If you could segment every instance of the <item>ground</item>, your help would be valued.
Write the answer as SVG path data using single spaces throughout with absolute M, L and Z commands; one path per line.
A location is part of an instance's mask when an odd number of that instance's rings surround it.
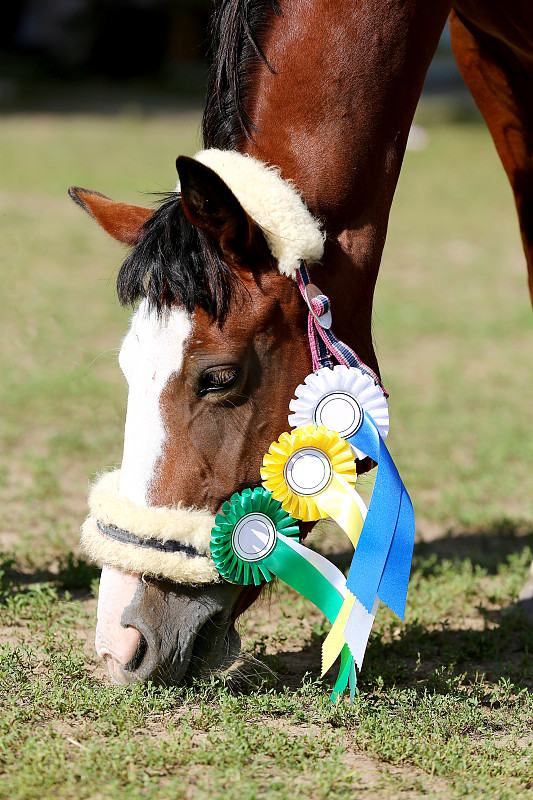
M 150 204 L 153 198 L 139 194 L 173 188 L 175 155 L 194 152 L 198 144 L 198 111 L 109 101 L 103 114 L 72 109 L 5 114 L 0 132 L 2 351 L 0 358 L 0 696 L 0 798 L 203 798 L 248 799 L 444 797 L 518 798 L 533 786 L 533 632 L 514 603 L 527 574 L 533 543 L 533 445 L 530 438 L 533 328 L 524 264 L 511 194 L 487 133 L 472 107 L 427 100 L 417 114 L 430 136 L 426 150 L 408 153 L 391 216 L 390 233 L 377 290 L 374 333 L 391 409 L 390 448 L 413 498 L 417 519 L 417 541 L 405 624 L 381 607 L 353 707 L 345 700 L 329 705 L 335 668 L 320 682 L 320 644 L 329 626 L 307 601 L 280 585 L 242 619 L 243 658 L 230 673 L 187 688 L 111 687 L 93 649 L 98 569 L 86 563 L 76 546 L 88 481 L 100 468 L 120 463 L 126 389 L 115 359 L 128 317 L 115 300 L 113 282 L 124 250 L 101 232 L 65 195 L 69 184 L 86 186 L 127 202 Z M 312 544 L 345 568 L 350 558 L 342 534 L 327 526 L 313 533 Z

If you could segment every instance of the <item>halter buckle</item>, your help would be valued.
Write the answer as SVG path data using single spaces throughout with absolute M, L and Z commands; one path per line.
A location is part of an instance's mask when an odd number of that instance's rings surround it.
M 312 283 L 308 283 L 305 287 L 305 293 L 304 298 L 307 305 L 312 316 L 319 326 L 325 329 L 330 329 L 332 326 L 332 315 L 329 307 L 323 314 L 319 315 L 315 312 L 312 306 L 312 300 L 319 297 L 325 297 L 316 285 Z

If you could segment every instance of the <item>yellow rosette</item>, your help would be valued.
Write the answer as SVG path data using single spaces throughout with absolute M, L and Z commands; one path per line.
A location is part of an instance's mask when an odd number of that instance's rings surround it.
M 355 548 L 366 516 L 366 507 L 353 487 L 357 477 L 354 456 L 350 447 L 337 433 L 322 426 L 309 425 L 283 434 L 272 444 L 264 458 L 261 473 L 263 484 L 282 505 L 283 509 L 293 517 L 303 521 L 314 521 L 327 517 L 334 519 L 347 534 Z

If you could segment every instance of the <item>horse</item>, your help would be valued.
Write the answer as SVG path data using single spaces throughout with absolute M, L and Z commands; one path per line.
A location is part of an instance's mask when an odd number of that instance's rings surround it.
M 148 681 L 176 684 L 230 665 L 240 649 L 234 622 L 258 596 L 262 587 L 242 587 L 216 579 L 195 536 L 234 492 L 260 485 L 260 463 L 271 442 L 287 428 L 287 409 L 295 388 L 312 369 L 306 308 L 292 269 L 277 259 L 267 232 L 208 159 L 179 157 L 179 190 L 164 197 L 156 210 L 115 202 L 97 192 L 71 187 L 70 196 L 113 237 L 132 248 L 117 276 L 118 297 L 123 304 L 140 302 L 121 350 L 120 363 L 129 385 L 122 466 L 110 495 L 122 509 L 124 523 L 104 529 L 112 538 L 124 528 L 103 568 L 98 602 L 97 649 L 115 682 Z M 489 128 L 513 190 L 533 294 L 533 111 L 530 102 L 533 72 L 533 20 L 527 0 L 434 0 L 305 0 L 218 0 L 212 26 L 212 62 L 202 125 L 204 152 L 233 153 L 258 163 L 298 194 L 323 240 L 318 258 L 308 259 L 313 281 L 329 299 L 336 333 L 380 379 L 371 333 L 373 295 L 392 202 L 414 113 L 427 71 L 448 17 L 455 60 Z M 154 514 L 170 514 L 167 524 L 188 527 L 180 557 L 192 571 L 186 581 L 159 575 L 155 561 L 148 573 L 135 558 L 120 560 L 132 542 L 126 526 L 144 515 L 156 526 Z M 373 467 L 367 458 L 356 463 L 360 473 Z M 300 523 L 300 537 L 304 539 L 311 525 Z

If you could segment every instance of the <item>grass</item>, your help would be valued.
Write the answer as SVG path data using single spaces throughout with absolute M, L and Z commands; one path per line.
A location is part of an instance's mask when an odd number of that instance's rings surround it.
M 7 114 L 0 129 L 0 265 L 4 346 L 0 355 L 0 798 L 119 798 L 277 799 L 434 797 L 515 800 L 533 786 L 533 632 L 513 602 L 526 577 L 533 550 L 533 447 L 527 435 L 531 415 L 529 365 L 533 333 L 523 257 L 510 192 L 488 136 L 474 114 L 458 119 L 453 106 L 424 104 L 418 115 L 431 137 L 427 150 L 408 154 L 391 217 L 390 232 L 376 297 L 375 335 L 386 385 L 391 393 L 391 449 L 416 504 L 418 537 L 405 624 L 382 608 L 375 623 L 355 704 L 328 704 L 334 671 L 320 682 L 320 645 L 328 625 L 304 599 L 283 586 L 242 620 L 243 660 L 233 672 L 190 687 L 111 687 L 93 651 L 98 570 L 81 559 L 76 545 L 89 475 L 120 460 L 126 389 L 116 363 L 116 349 L 127 326 L 127 315 L 115 302 L 113 283 L 123 252 L 65 197 L 68 184 L 85 185 L 130 203 L 150 202 L 137 192 L 172 188 L 175 155 L 196 150 L 199 117 L 193 113 L 145 113 L 129 106 L 108 115 L 56 114 Z M 342 537 L 324 528 L 312 537 L 341 567 L 348 565 Z

